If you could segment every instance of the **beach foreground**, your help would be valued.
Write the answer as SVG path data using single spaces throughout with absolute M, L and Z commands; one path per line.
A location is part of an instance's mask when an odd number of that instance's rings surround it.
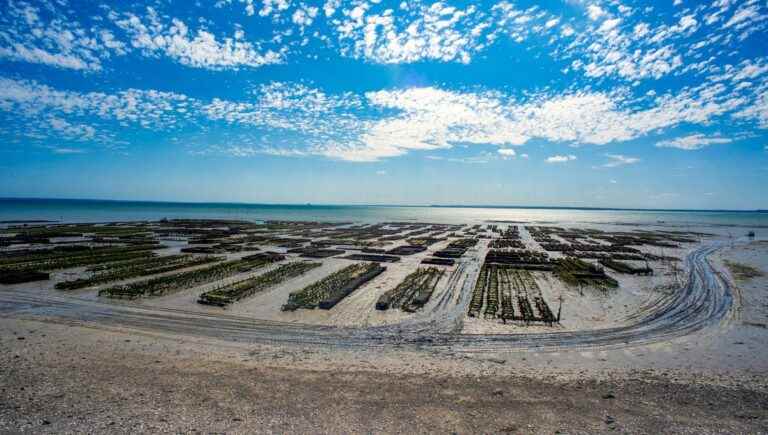
M 630 367 L 625 350 L 600 352 L 589 358 L 577 353 L 462 357 L 391 351 L 339 353 L 310 348 L 247 346 L 97 329 L 89 327 L 4 319 L 0 324 L 3 329 L 3 407 L 0 413 L 0 430 L 56 433 L 69 432 L 133 433 L 140 432 L 189 432 L 430 433 L 600 433 L 614 430 L 633 433 L 755 433 L 767 430 L 766 408 L 768 401 L 763 367 L 700 367 L 694 360 L 698 350 L 690 343 L 678 351 L 662 351 L 666 360 L 690 360 L 691 365 L 648 360 L 642 355 L 657 351 L 636 347 Z M 755 341 L 746 341 L 722 355 L 738 365 L 741 353 L 761 347 Z M 562 359 L 572 359 L 573 367 L 558 367 Z
M 502 249 L 514 239 L 523 245 L 504 252 L 542 252 L 551 238 L 560 244 L 609 246 L 599 241 L 628 231 L 616 227 L 586 228 L 579 240 L 568 238 L 582 230 L 572 229 L 541 235 L 536 228 L 520 227 L 518 235 L 469 227 L 444 228 L 443 238 L 422 252 L 403 256 L 330 308 L 285 310 L 289 295 L 351 264 L 371 264 L 357 259 L 298 257 L 307 253 L 261 241 L 249 249 L 288 256 L 288 263 L 316 262 L 320 264 L 291 279 L 221 307 L 196 302 L 206 292 L 238 288 L 238 283 L 264 276 L 282 267 L 284 260 L 262 264 L 250 271 L 238 270 L 220 284 L 200 283 L 161 295 L 113 298 L 108 290 L 122 294 L 156 275 L 134 277 L 63 291 L 61 283 L 92 279 L 100 275 L 81 266 L 51 270 L 51 280 L 0 286 L 0 432 L 358 432 L 573 433 L 624 431 L 633 433 L 758 433 L 768 430 L 768 242 L 733 241 L 713 229 L 686 229 L 673 246 L 638 249 L 653 260 L 628 262 L 638 268 L 649 264 L 654 275 L 591 275 L 592 285 L 568 284 L 569 277 L 529 268 L 530 262 L 511 267 L 492 262 L 491 243 Z M 477 241 L 448 265 L 430 266 L 442 270 L 426 305 L 411 310 L 374 308 L 380 297 L 422 266 L 418 263 L 466 239 Z M 550 323 L 538 301 L 528 320 L 518 306 L 505 306 L 506 292 L 534 289 L 551 308 L 563 304 L 562 315 Z M 178 268 L 156 274 L 159 277 L 204 270 L 212 265 L 197 257 L 224 255 L 219 261 L 243 261 L 252 251 L 192 254 Z M 493 312 L 491 296 L 496 284 L 487 284 L 477 314 L 470 314 L 481 274 L 498 273 L 500 306 Z M 192 245 L 188 239 L 165 237 L 153 254 L 165 259 Z M 665 234 L 650 228 L 632 228 L 646 234 Z M 158 258 L 118 260 L 123 262 L 156 262 Z M 567 257 L 549 250 L 553 263 Z M 125 246 L 142 246 L 147 240 L 134 240 Z M 508 279 L 526 279 L 530 272 L 533 284 Z

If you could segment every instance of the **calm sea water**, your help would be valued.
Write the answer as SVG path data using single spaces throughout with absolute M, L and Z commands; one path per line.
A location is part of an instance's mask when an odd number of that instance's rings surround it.
M 493 220 L 527 223 L 538 223 L 589 224 L 594 223 L 625 224 L 659 224 L 671 226 L 736 226 L 768 228 L 768 212 L 718 211 L 622 210 L 595 209 L 504 207 L 425 207 L 324 205 L 270 205 L 248 204 L 148 202 L 84 200 L 18 199 L 0 199 L 0 221 L 37 220 L 48 220 L 64 222 L 92 222 L 150 220 L 166 218 L 208 218 L 239 219 L 252 221 L 271 220 L 301 220 L 367 223 L 389 221 L 402 221 L 444 223 L 485 223 Z

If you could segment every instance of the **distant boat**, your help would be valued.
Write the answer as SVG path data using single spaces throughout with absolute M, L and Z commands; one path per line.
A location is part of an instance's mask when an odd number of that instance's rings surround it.
M 747 235 L 750 238 L 754 238 L 755 236 L 755 232 L 753 231 L 749 231 Z

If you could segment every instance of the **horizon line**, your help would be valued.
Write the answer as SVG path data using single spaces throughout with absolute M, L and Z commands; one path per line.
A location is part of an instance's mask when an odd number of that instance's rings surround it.
M 201 205 L 205 204 L 214 205 L 268 206 L 335 207 L 399 207 L 422 208 L 477 208 L 500 209 L 552 209 L 575 210 L 612 211 L 648 211 L 671 212 L 726 212 L 749 213 L 759 213 L 768 211 L 760 208 L 750 209 L 694 209 L 613 207 L 577 206 L 516 205 L 495 205 L 489 204 L 467 205 L 435 204 L 374 204 L 313 203 L 309 202 L 301 203 L 273 203 L 251 202 L 203 201 L 138 200 L 130 199 L 69 198 L 23 197 L 0 197 L 0 201 L 15 201 L 24 200 L 28 201 L 97 202 L 162 204 L 195 205 Z

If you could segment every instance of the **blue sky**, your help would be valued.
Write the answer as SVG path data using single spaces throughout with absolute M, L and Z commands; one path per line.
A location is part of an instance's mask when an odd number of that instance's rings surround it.
M 290 203 L 471 204 L 593 206 L 672 208 L 768 208 L 768 37 L 768 3 L 754 0 L 701 2 L 674 0 L 665 2 L 571 1 L 529 2 L 435 2 L 244 0 L 182 2 L 0 1 L 0 196 Z

